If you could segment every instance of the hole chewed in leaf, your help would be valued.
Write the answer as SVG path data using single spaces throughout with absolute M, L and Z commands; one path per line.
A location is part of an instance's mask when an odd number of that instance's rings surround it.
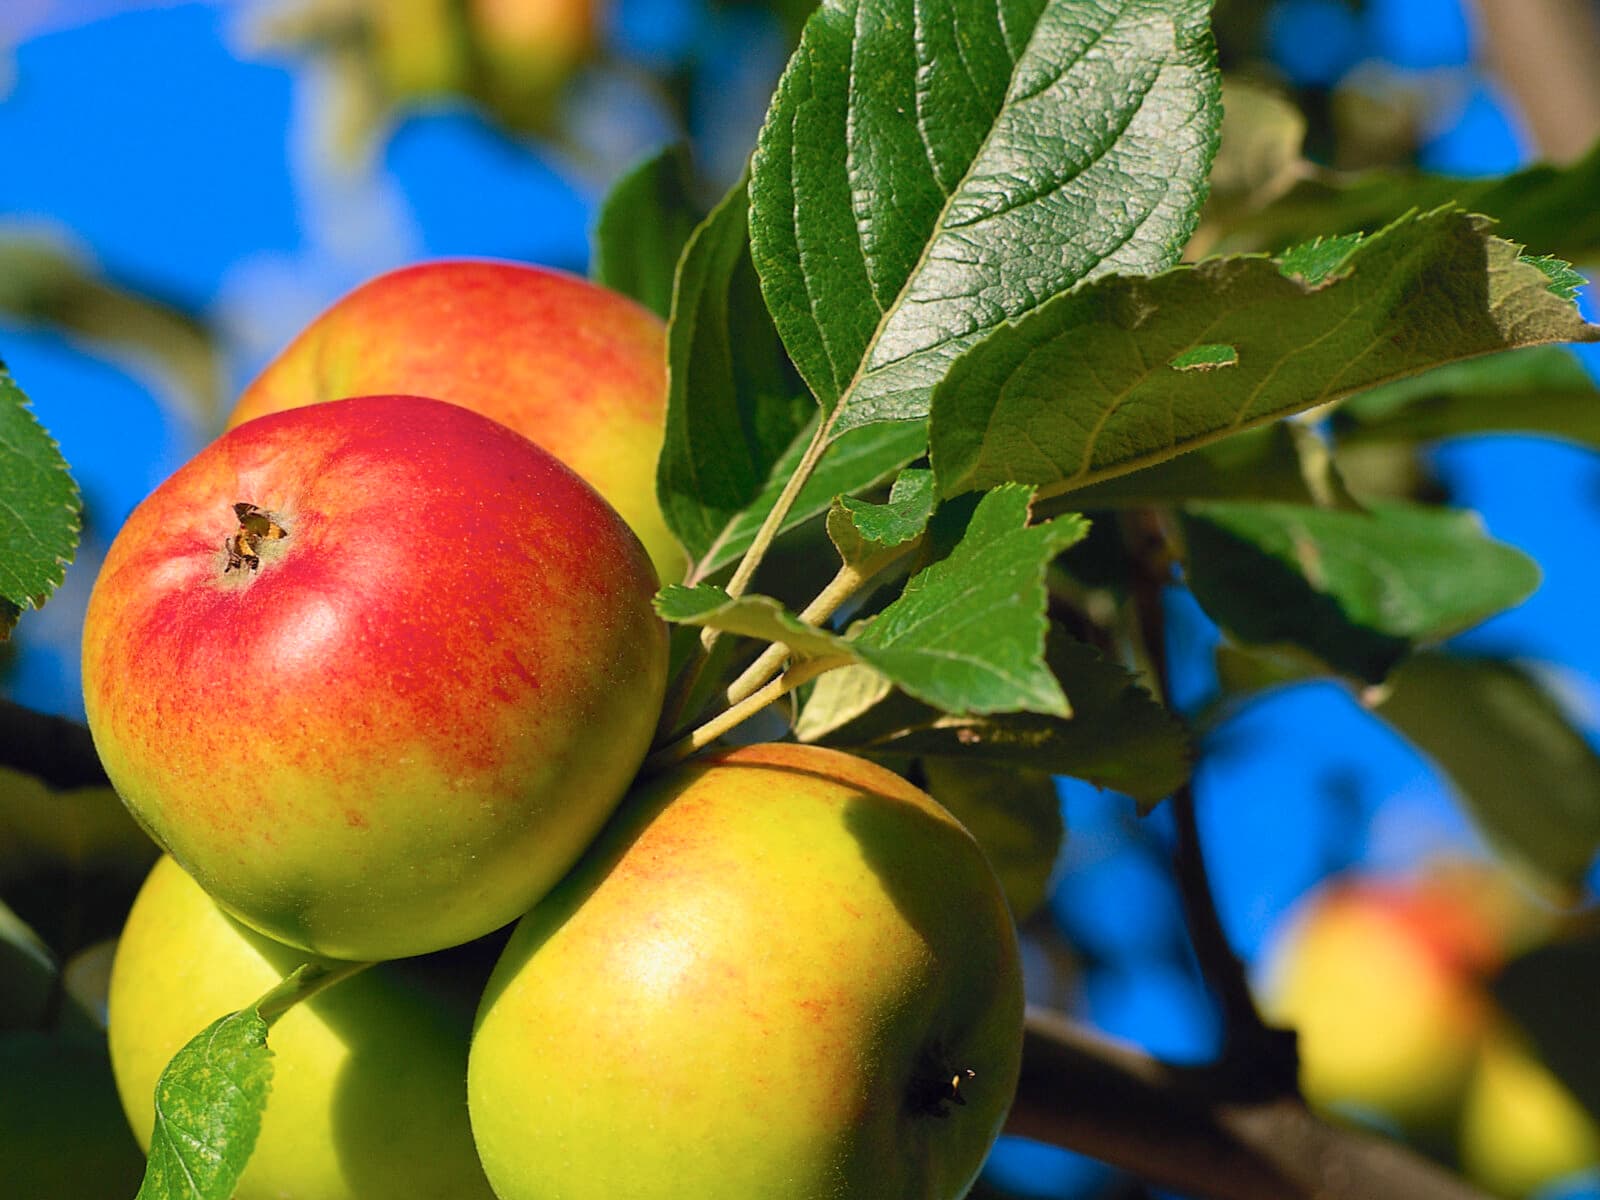
M 1237 365 L 1239 358 L 1237 348 L 1228 343 L 1215 343 L 1195 346 L 1173 357 L 1168 365 L 1176 371 L 1202 371 Z

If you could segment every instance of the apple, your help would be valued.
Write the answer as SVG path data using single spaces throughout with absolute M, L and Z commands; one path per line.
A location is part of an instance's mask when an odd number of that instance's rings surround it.
M 1310 893 L 1274 937 L 1266 955 L 1262 999 L 1267 1017 L 1298 1031 L 1302 1092 L 1316 1108 L 1391 1120 L 1413 1131 L 1437 1132 L 1454 1118 L 1494 1012 L 1484 983 L 1513 945 L 1535 935 L 1533 909 L 1504 877 L 1485 864 L 1438 864 L 1428 876 L 1410 881 L 1357 876 L 1337 879 Z
M 555 94 L 581 64 L 593 54 L 597 39 L 597 0 L 467 0 L 468 19 L 475 37 L 488 94 L 497 109 L 515 125 L 537 129 L 547 124 Z
M 464 1077 L 474 1001 L 469 992 L 423 959 L 376 966 L 299 1004 L 277 1019 L 268 1033 L 275 1072 L 256 1147 L 235 1192 L 235 1200 L 489 1200 L 492 1195 L 477 1160 L 467 1119 Z M 129 915 L 116 951 L 110 986 L 110 1052 L 123 1109 L 141 1148 L 148 1150 L 153 1133 L 155 1083 L 174 1054 L 215 1019 L 250 1005 L 307 958 L 304 953 L 261 936 L 228 917 L 170 857 L 154 866 Z
M 584 478 L 613 505 L 643 541 L 663 582 L 682 577 L 685 559 L 662 516 L 653 485 L 664 429 L 666 389 L 665 330 L 656 315 L 618 294 L 559 271 L 505 262 L 446 260 L 415 265 L 379 276 L 346 295 L 302 332 L 245 391 L 229 421 L 230 428 L 261 415 L 348 396 L 392 392 L 427 395 L 468 408 L 506 424 L 545 448 Z
M 523 914 L 576 859 L 624 794 L 651 741 L 666 680 L 667 634 L 651 608 L 655 576 L 639 542 L 594 490 L 538 446 L 486 417 L 427 398 L 391 396 L 350 399 L 271 415 L 234 429 L 197 455 L 137 508 L 107 552 L 84 621 L 83 676 L 88 724 L 112 785 L 151 834 L 232 914 L 275 939 L 335 958 L 383 959 L 422 953 L 475 938 Z
M 468 1091 L 473 1130 L 487 1174 L 501 1200 L 682 1197 L 778 1200 L 801 1197 L 950 1198 L 966 1195 L 1007 1113 L 1019 1073 L 1023 996 L 1015 931 L 994 874 L 970 834 L 930 798 L 888 770 L 830 749 L 783 744 L 747 747 L 699 760 L 640 787 L 572 874 L 518 925 L 483 994 L 471 1051 Z
M 1570 1091 L 1526 1048 L 1513 1030 L 1500 1026 L 1486 1039 L 1469 1087 L 1461 1119 L 1460 1154 L 1467 1177 L 1499 1196 L 1519 1198 L 1531 1196 L 1550 1184 L 1600 1165 L 1600 1126 Z

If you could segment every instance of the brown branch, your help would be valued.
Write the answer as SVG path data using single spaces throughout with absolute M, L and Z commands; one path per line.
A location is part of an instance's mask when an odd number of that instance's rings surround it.
M 1293 1033 L 1268 1027 L 1255 1004 L 1243 964 L 1233 950 L 1217 910 L 1201 846 L 1192 787 L 1187 781 L 1169 800 L 1176 824 L 1177 842 L 1173 865 L 1186 923 L 1202 977 L 1221 1010 L 1225 1038 L 1222 1059 L 1216 1070 L 1230 1072 L 1236 1085 L 1255 1098 L 1298 1097 L 1298 1063 Z M 1133 597 L 1142 647 L 1163 703 L 1171 706 L 1170 674 L 1165 645 L 1166 626 L 1163 593 L 1170 572 L 1171 554 L 1158 516 L 1148 511 L 1132 515 L 1126 529 L 1133 566 Z
M 1126 1170 L 1151 1183 L 1202 1200 L 1487 1200 L 1484 1194 L 1406 1148 L 1379 1136 L 1328 1125 L 1292 1096 L 1256 1101 L 1233 1091 L 1234 1080 L 1210 1068 L 1175 1068 L 1083 1028 L 1059 1013 L 1034 1008 L 1028 1012 L 1021 1081 L 1005 1131 L 1078 1151 Z

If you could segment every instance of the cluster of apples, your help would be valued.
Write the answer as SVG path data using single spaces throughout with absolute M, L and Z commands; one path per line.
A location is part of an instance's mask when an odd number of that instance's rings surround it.
M 1398 1127 L 1423 1145 L 1458 1159 L 1464 1174 L 1496 1195 L 1520 1200 L 1565 1177 L 1600 1165 L 1600 1129 L 1575 1096 L 1541 1063 L 1494 1000 L 1488 983 L 1508 960 L 1551 936 L 1557 918 L 1501 868 L 1473 860 L 1440 860 L 1418 877 L 1342 876 L 1315 890 L 1290 916 L 1269 946 L 1262 996 L 1270 1017 L 1298 1030 L 1302 1089 L 1311 1104 L 1332 1113 Z
M 272 1028 L 275 1086 L 237 1200 L 651 1197 L 961 1197 L 971 1185 L 1007 1111 L 1019 1067 L 1022 997 L 1014 929 L 990 867 L 968 833 L 933 801 L 889 770 L 830 750 L 781 743 L 717 753 L 635 783 L 658 723 L 668 669 L 667 636 L 650 603 L 658 581 L 684 566 L 653 497 L 665 397 L 664 330 L 655 315 L 590 283 L 535 267 L 444 261 L 380 276 L 319 317 L 244 394 L 228 430 L 136 509 L 107 555 L 85 619 L 83 680 L 90 727 L 109 776 L 134 815 L 164 849 L 119 940 L 109 993 L 112 1064 L 131 1125 L 148 1148 L 156 1079 L 177 1049 L 219 1015 L 244 1007 L 308 958 L 382 962 L 290 1011 Z

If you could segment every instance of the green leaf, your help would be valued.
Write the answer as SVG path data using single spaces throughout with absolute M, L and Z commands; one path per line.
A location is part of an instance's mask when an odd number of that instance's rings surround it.
M 693 174 L 688 147 L 682 142 L 665 147 L 631 168 L 615 183 L 602 204 L 594 236 L 592 273 L 596 281 L 641 303 L 665 319 L 670 315 L 675 274 L 681 251 L 700 219 L 693 193 Z
M 786 645 L 799 658 L 820 658 L 850 655 L 851 649 L 843 638 L 805 623 L 772 598 L 758 595 L 745 595 L 735 599 L 722 589 L 711 585 L 691 587 L 672 585 L 661 590 L 655 601 L 656 610 L 663 619 L 674 623 L 713 628 L 733 634 Z
M 752 160 L 752 250 L 766 300 L 791 357 L 839 432 L 870 423 L 923 418 L 934 386 L 958 355 L 998 326 L 1086 279 L 1113 272 L 1148 273 L 1172 264 L 1192 231 L 1218 135 L 1220 86 L 1204 0 L 956 0 L 932 7 L 913 0 L 826 0 L 810 21 L 777 89 Z
M 1523 255 L 1521 260 L 1541 270 L 1549 279 L 1548 288 L 1553 294 L 1569 301 L 1577 301 L 1579 292 L 1589 283 L 1585 276 L 1573 268 L 1571 263 L 1549 255 Z
M 1518 550 L 1487 537 L 1474 513 L 1387 504 L 1364 513 L 1276 503 L 1244 504 L 1217 502 L 1189 505 L 1182 514 L 1187 580 L 1196 598 L 1214 620 L 1241 641 L 1253 644 L 1292 643 L 1306 648 L 1340 672 L 1368 682 L 1380 682 L 1416 643 L 1439 641 L 1525 599 L 1539 584 L 1539 567 Z
M 18 1029 L 36 1029 L 44 1026 L 58 986 L 59 968 L 55 957 L 33 929 L 0 900 L 0 1032 Z
M 1028 526 L 1031 489 L 1006 485 L 981 499 L 962 539 L 947 556 L 913 576 L 900 596 L 866 625 L 855 640 L 860 656 L 912 695 L 947 712 L 964 714 L 1027 711 L 1069 716 L 1068 702 L 1045 663 L 1046 605 L 1045 570 L 1057 555 L 1087 534 L 1088 522 L 1073 513 L 1041 525 Z
M 1573 886 L 1581 881 L 1600 847 L 1600 759 L 1550 694 L 1528 671 L 1502 661 L 1419 653 L 1396 673 L 1391 692 L 1377 711 L 1439 766 L 1455 785 L 1463 803 L 1492 844 L 1552 879 Z
M 1461 435 L 1498 432 L 1525 432 L 1545 434 L 1590 446 L 1600 446 L 1600 389 L 1571 352 L 1557 347 L 1535 347 L 1453 364 L 1352 396 L 1334 414 L 1332 427 L 1341 446 L 1391 442 L 1426 442 Z
M 25 607 L 40 607 L 64 578 L 65 567 L 75 554 L 81 523 L 81 506 L 78 491 L 55 442 L 33 417 L 27 399 L 0 362 L 0 640 L 4 640 Z
M 730 523 L 756 501 L 780 459 L 815 412 L 787 361 L 761 300 L 748 252 L 746 190 L 737 185 L 689 238 L 679 265 L 668 335 L 669 387 L 664 443 L 655 483 L 665 519 L 696 563 L 724 541 Z
M 1406 220 L 1357 244 L 1326 242 L 1296 251 L 1281 263 L 1264 258 L 1213 259 L 1150 279 L 1109 278 L 1059 298 L 996 333 L 961 359 L 936 391 L 931 426 L 932 463 L 945 496 L 1010 480 L 1040 485 L 1046 496 L 1140 469 L 1237 432 L 1444 363 L 1519 346 L 1600 338 L 1568 302 L 1550 293 L 1544 273 L 1520 260 L 1517 246 L 1488 235 L 1483 218 L 1442 210 Z M 1239 361 L 1208 370 L 1175 370 L 1171 363 L 1198 345 L 1233 345 Z
M 1075 777 L 1128 794 L 1147 808 L 1175 791 L 1189 776 L 1193 751 L 1185 727 L 1123 669 L 1053 625 L 1047 643 L 1047 663 L 1069 700 L 1070 719 L 1027 713 L 966 717 L 950 716 L 897 692 L 882 675 L 865 666 L 833 671 L 817 680 L 795 727 L 798 739 L 874 754 L 984 762 Z
M 1571 260 L 1589 262 L 1600 258 L 1600 211 L 1592 201 L 1600 189 L 1600 146 L 1599 142 L 1582 159 L 1567 166 L 1542 164 L 1505 177 L 1468 179 L 1416 172 L 1372 171 L 1347 176 L 1303 163 L 1301 174 L 1306 177 L 1275 202 L 1257 211 L 1237 215 L 1216 248 L 1225 251 L 1274 250 L 1320 235 L 1378 229 L 1414 210 L 1427 210 L 1449 203 L 1495 218 L 1510 235 Z
M 905 551 L 907 544 L 921 537 L 937 503 L 931 471 L 907 469 L 896 478 L 887 503 L 879 505 L 844 497 L 835 501 L 827 516 L 827 530 L 844 563 L 866 577 Z
M 1191 500 L 1274 500 L 1305 503 L 1312 502 L 1289 423 L 1281 421 L 1236 434 L 1170 460 L 1073 491 L 1057 502 L 1079 508 L 1163 506 Z
M 869 489 L 925 453 L 927 432 L 921 423 L 881 424 L 849 431 L 830 443 L 783 522 L 779 534 L 789 532 L 828 511 L 835 498 Z M 796 436 L 772 470 L 759 496 L 732 519 L 688 576 L 689 583 L 697 583 L 733 565 L 742 556 L 798 466 L 815 431 L 815 417 Z
M 1047 896 L 1065 831 L 1058 792 L 1050 774 L 1041 771 L 987 762 L 931 758 L 922 763 L 923 787 L 971 832 L 992 865 L 1016 921 L 1024 920 L 1042 905 Z
M 267 1044 L 268 1025 L 254 1006 L 220 1018 L 188 1042 L 165 1068 L 156 1086 L 155 1116 L 145 1177 L 136 1200 L 229 1200 L 257 1141 L 273 1075 L 272 1053 Z

